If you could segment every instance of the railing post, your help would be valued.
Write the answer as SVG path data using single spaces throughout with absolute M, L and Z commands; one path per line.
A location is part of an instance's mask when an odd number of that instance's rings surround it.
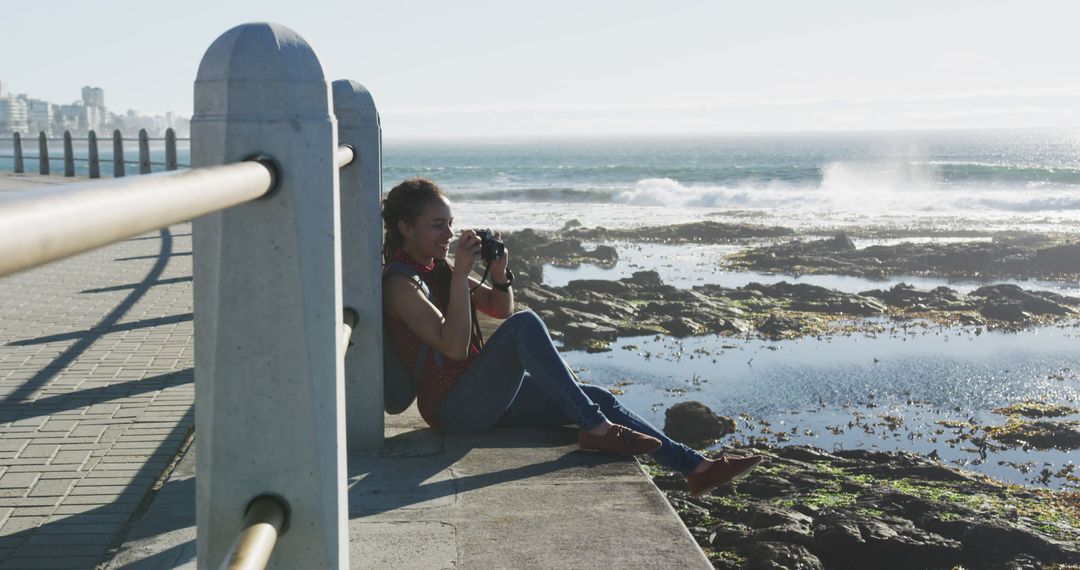
M 63 135 L 64 153 L 64 177 L 71 177 L 75 176 L 74 154 L 73 150 L 72 139 L 70 131 L 65 130 Z
M 24 173 L 24 165 L 22 143 L 20 132 L 13 132 L 14 154 L 14 172 L 18 174 Z
M 151 173 L 150 157 L 149 150 L 149 139 L 146 129 L 140 129 L 139 134 L 139 174 L 147 174 Z
M 372 96 L 361 84 L 349 80 L 333 81 L 334 112 L 337 118 L 339 143 L 352 146 L 357 158 L 340 172 L 342 245 L 343 301 L 345 307 L 354 309 L 359 318 L 352 335 L 353 348 L 347 352 L 345 366 L 346 429 L 349 452 L 381 447 L 384 439 L 381 280 L 381 256 L 382 234 L 380 200 L 382 188 L 381 139 L 380 121 Z
M 125 168 L 123 142 L 123 137 L 119 129 L 113 131 L 113 174 L 114 178 L 123 177 L 125 176 Z
M 89 177 L 92 179 L 96 179 L 100 178 L 100 165 L 97 136 L 95 130 L 90 130 L 88 133 L 88 151 Z
M 315 53 L 299 35 L 279 25 L 262 23 L 237 26 L 216 39 L 203 57 L 196 80 L 192 134 L 192 168 L 197 168 L 264 156 L 278 165 L 278 186 L 271 196 L 196 219 L 193 223 L 195 355 L 197 450 L 197 567 L 218 568 L 242 526 L 245 507 L 254 497 L 268 493 L 283 498 L 289 510 L 290 527 L 276 544 L 270 568 L 348 568 L 348 548 L 345 457 L 340 230 L 335 120 L 330 110 L 330 89 Z
M 39 134 L 39 174 L 44 175 L 50 175 L 50 169 L 47 137 L 44 131 L 40 131 Z
M 166 130 L 165 137 L 165 167 L 167 171 L 177 170 L 177 161 L 176 138 L 174 129 L 170 127 Z

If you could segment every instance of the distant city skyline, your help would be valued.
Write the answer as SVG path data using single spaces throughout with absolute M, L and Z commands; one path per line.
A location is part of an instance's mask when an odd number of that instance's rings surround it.
M 1063 0 L 1023 5 L 999 1 L 877 3 L 837 0 L 816 2 L 722 3 L 677 2 L 663 5 L 636 0 L 614 3 L 554 0 L 544 3 L 421 0 L 382 4 L 310 0 L 304 3 L 242 0 L 227 3 L 193 0 L 178 11 L 161 4 L 116 0 L 106 10 L 87 2 L 27 3 L 9 14 L 0 48 L 19 57 L 6 58 L 0 77 L 45 100 L 65 100 L 83 85 L 104 85 L 115 107 L 151 115 L 191 113 L 192 86 L 200 58 L 213 39 L 237 23 L 271 20 L 296 30 L 317 50 L 329 79 L 348 78 L 360 81 L 374 93 L 387 138 L 482 136 L 497 137 L 854 130 L 1080 127 L 1080 78 L 1070 74 L 1080 42 L 1073 29 L 1080 6 Z M 48 42 L 34 22 L 49 22 Z
M 16 132 L 32 137 L 43 132 L 48 136 L 56 136 L 64 132 L 85 136 L 90 131 L 96 131 L 102 134 L 115 130 L 132 137 L 144 128 L 151 137 L 161 137 L 168 128 L 173 128 L 179 136 L 187 136 L 190 128 L 189 118 L 169 111 L 163 115 L 145 116 L 132 109 L 119 113 L 111 112 L 106 105 L 104 88 L 84 85 L 81 89 L 81 98 L 68 103 L 59 103 L 36 97 L 30 93 L 11 90 L 9 83 L 0 78 L 0 136 L 6 137 Z

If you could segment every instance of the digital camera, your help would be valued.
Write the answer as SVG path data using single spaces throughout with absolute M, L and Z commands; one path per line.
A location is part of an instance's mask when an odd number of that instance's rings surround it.
M 475 229 L 474 232 L 481 240 L 481 258 L 489 262 L 500 259 L 504 256 L 505 245 L 503 241 L 495 237 L 494 232 L 490 229 Z

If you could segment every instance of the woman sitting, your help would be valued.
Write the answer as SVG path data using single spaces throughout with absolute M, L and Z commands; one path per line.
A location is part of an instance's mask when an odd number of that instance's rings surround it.
M 490 287 L 469 276 L 481 256 L 481 240 L 472 229 L 461 231 L 455 247 L 454 265 L 446 261 L 451 246 L 453 217 L 450 200 L 436 184 L 424 178 L 412 178 L 394 187 L 383 202 L 382 215 L 385 224 L 384 261 L 390 268 L 408 266 L 412 272 L 385 271 L 383 281 L 383 314 L 397 355 L 410 371 L 422 354 L 424 359 L 418 394 L 418 409 L 428 425 L 453 434 L 475 433 L 497 426 L 537 427 L 576 424 L 580 429 L 578 445 L 583 449 L 622 454 L 650 454 L 659 464 L 685 474 L 692 495 L 699 495 L 748 472 L 762 460 L 761 456 L 709 458 L 671 439 L 619 403 L 605 388 L 580 384 L 555 347 L 543 322 L 533 311 L 514 312 L 512 273 L 507 268 L 509 253 L 489 262 Z M 476 310 L 505 320 L 484 343 L 476 317 Z M 411 277 L 418 274 L 422 283 Z

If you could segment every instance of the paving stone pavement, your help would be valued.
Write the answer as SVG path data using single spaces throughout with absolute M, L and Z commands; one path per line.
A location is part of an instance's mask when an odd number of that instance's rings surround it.
M 122 537 L 126 526 L 189 437 L 193 427 L 191 249 L 190 224 L 180 224 L 58 262 L 0 279 L 0 568 L 93 568 Z M 61 177 L 0 175 L 0 200 L 6 191 L 40 188 L 72 181 Z

